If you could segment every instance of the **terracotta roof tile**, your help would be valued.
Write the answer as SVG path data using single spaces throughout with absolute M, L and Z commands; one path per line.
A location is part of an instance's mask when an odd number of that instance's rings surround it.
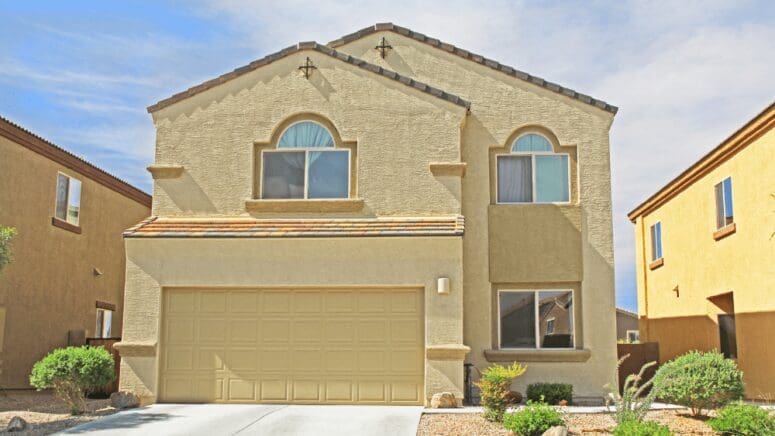
M 378 23 L 342 37 L 328 43 L 329 46 L 335 48 L 379 31 L 390 31 L 427 44 L 471 61 L 540 86 L 586 103 L 615 114 L 618 108 L 605 102 L 586 96 L 575 91 L 547 81 L 485 57 L 457 47 L 453 45 L 397 25 L 390 23 Z
M 460 215 L 446 217 L 421 217 L 359 218 L 355 219 L 345 218 L 319 219 L 256 219 L 244 218 L 222 219 L 187 219 L 151 217 L 124 232 L 124 237 L 130 238 L 149 237 L 216 237 L 220 238 L 227 237 L 271 238 L 280 237 L 352 237 L 357 236 L 368 237 L 399 236 L 462 236 L 464 232 L 464 218 Z

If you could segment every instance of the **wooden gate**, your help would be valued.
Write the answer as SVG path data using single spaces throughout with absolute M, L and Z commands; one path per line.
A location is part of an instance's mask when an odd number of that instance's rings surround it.
M 101 346 L 111 353 L 114 360 L 115 376 L 116 374 L 115 380 L 111 383 L 94 392 L 93 394 L 107 397 L 112 393 L 118 391 L 120 368 L 120 356 L 117 350 L 112 346 L 121 340 L 121 338 L 86 338 L 86 344 L 90 346 Z
M 631 374 L 637 374 L 645 363 L 654 361 L 659 362 L 659 345 L 655 342 L 647 342 L 649 343 L 627 344 L 617 344 L 617 358 L 620 359 L 626 355 L 630 355 L 620 366 L 618 372 L 619 388 L 621 393 L 626 377 Z M 648 369 L 644 375 L 644 379 L 640 384 L 652 378 L 657 370 L 657 364 Z

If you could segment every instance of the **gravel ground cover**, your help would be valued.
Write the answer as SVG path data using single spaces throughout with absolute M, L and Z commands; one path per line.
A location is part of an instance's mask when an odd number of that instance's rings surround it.
M 512 434 L 498 425 L 488 422 L 479 414 L 443 414 L 423 415 L 417 432 L 417 436 L 468 435 L 474 436 L 509 435 Z M 713 431 L 707 426 L 704 420 L 692 418 L 687 410 L 662 410 L 649 412 L 646 419 L 655 421 L 668 425 L 676 435 L 713 435 Z M 604 413 L 586 414 L 577 413 L 564 415 L 571 435 L 608 435 L 615 425 L 615 422 L 611 414 Z
M 0 391 L 0 433 L 7 434 L 3 431 L 13 416 L 19 416 L 32 425 L 32 430 L 21 433 L 9 433 L 14 435 L 19 434 L 27 436 L 51 434 L 82 423 L 94 420 L 102 416 L 114 413 L 117 409 L 111 408 L 109 399 L 86 399 L 88 412 L 82 415 L 74 416 L 69 413 L 69 409 L 50 392 L 22 391 Z

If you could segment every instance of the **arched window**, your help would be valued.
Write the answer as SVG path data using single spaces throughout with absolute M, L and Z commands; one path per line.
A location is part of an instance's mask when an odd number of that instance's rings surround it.
M 319 123 L 311 121 L 302 121 L 293 124 L 284 130 L 277 143 L 276 149 L 264 150 L 262 156 L 262 199 L 318 199 L 347 198 L 349 195 L 350 149 L 337 149 L 332 135 L 328 129 Z
M 510 149 L 511 154 L 497 155 L 497 203 L 558 203 L 569 202 L 569 158 L 567 154 L 554 153 L 551 142 L 544 136 L 534 133 L 528 133 L 517 138 L 513 143 Z

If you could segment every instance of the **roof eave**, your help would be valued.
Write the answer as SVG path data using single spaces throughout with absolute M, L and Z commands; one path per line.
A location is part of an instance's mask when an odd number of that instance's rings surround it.
M 575 99 L 614 115 L 619 111 L 617 107 L 603 101 L 551 82 L 544 79 L 527 73 L 463 49 L 442 41 L 391 23 L 378 23 L 329 42 L 328 46 L 335 48 L 380 31 L 390 31 L 411 39 L 419 41 L 449 53 L 454 54 L 475 63 L 483 65 L 500 72 L 573 99 Z

